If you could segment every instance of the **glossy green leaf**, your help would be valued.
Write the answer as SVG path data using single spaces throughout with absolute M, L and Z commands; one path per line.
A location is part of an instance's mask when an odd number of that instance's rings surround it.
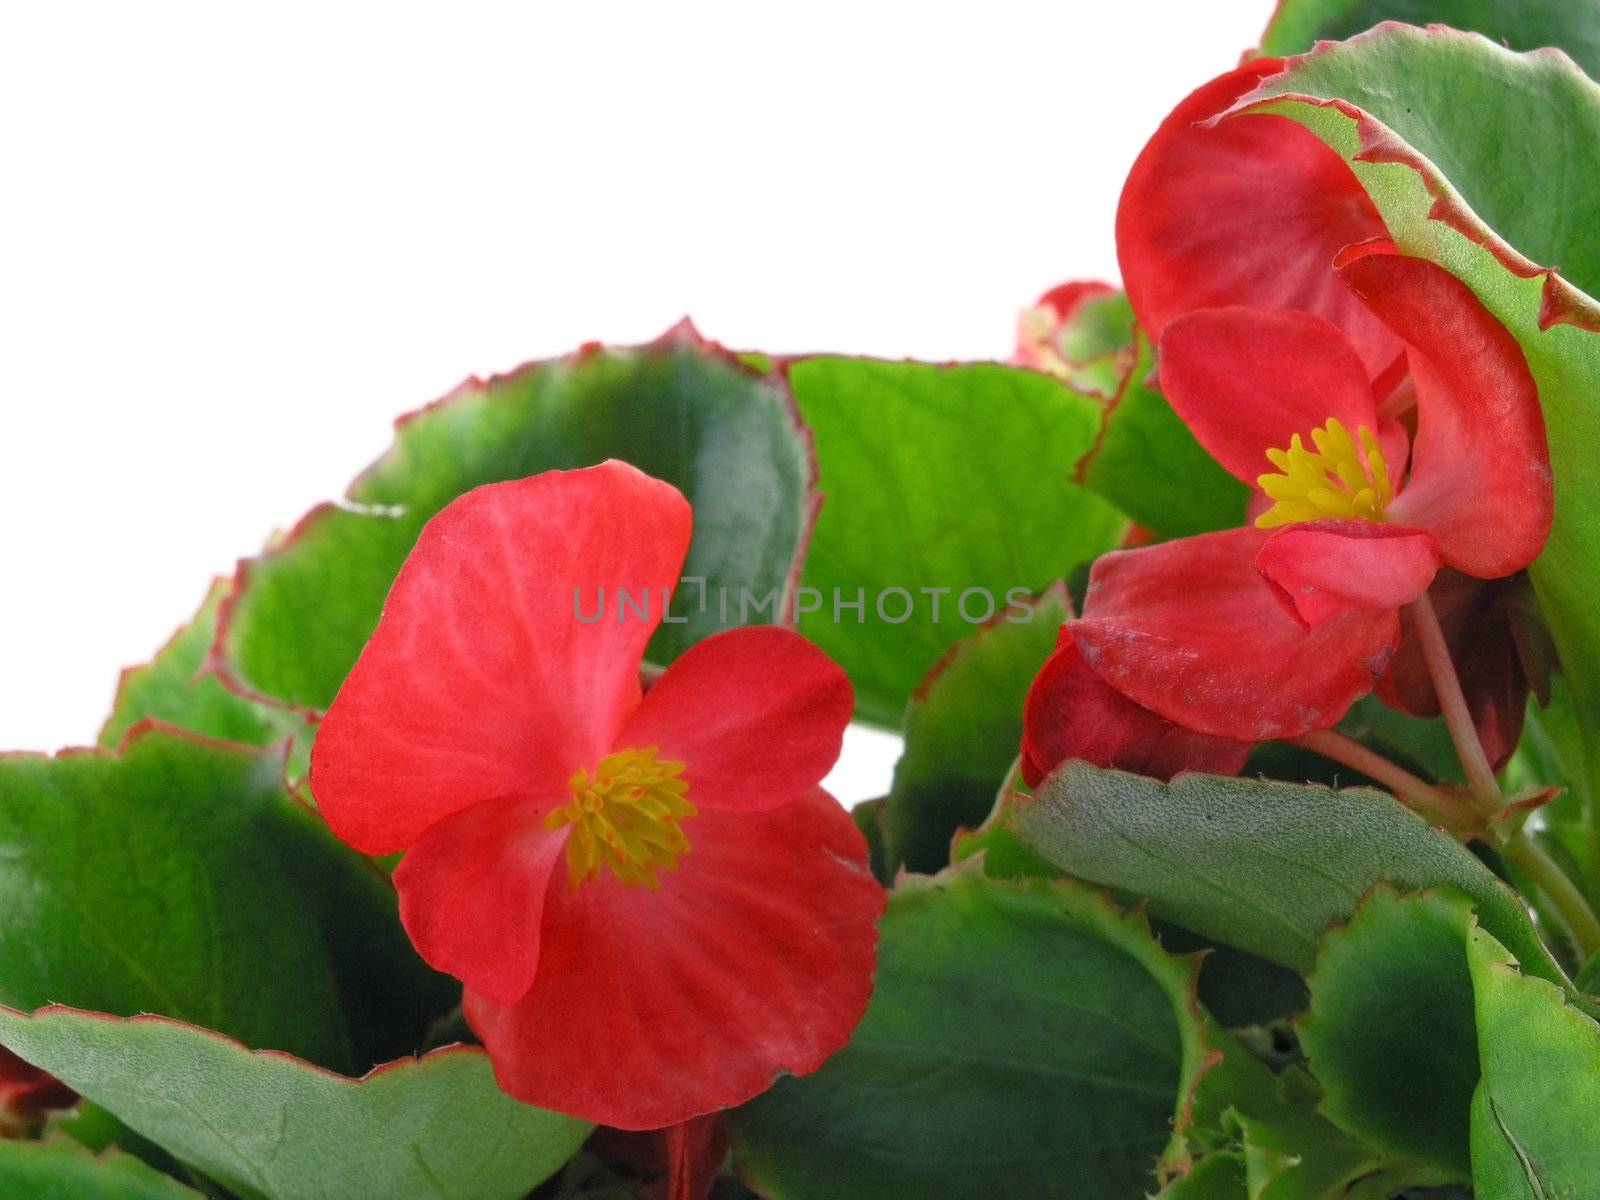
M 44 1141 L 0 1140 L 0 1194 L 8 1200 L 202 1200 L 202 1194 L 157 1171 L 133 1157 L 112 1149 L 98 1156 L 72 1140 L 63 1137 Z
M 991 364 L 950 366 L 837 358 L 808 358 L 789 363 L 788 374 L 799 409 L 814 436 L 823 501 L 803 570 L 800 628 L 850 672 L 861 718 L 898 728 L 909 696 L 946 651 L 1019 597 L 1037 592 L 1118 542 L 1126 522 L 1104 499 L 1070 481 L 1074 465 L 1095 440 L 1101 405 L 1034 371 Z
M 1144 527 L 1163 537 L 1178 537 L 1242 525 L 1249 489 L 1226 472 L 1201 446 L 1153 383 L 1156 359 L 1147 337 L 1137 339 L 1137 356 L 1125 373 L 1105 414 L 1103 430 L 1092 451 L 1078 466 L 1081 483 L 1102 494 Z
M 582 1144 L 590 1125 L 514 1101 L 496 1088 L 487 1056 L 479 1049 L 453 1048 L 387 1065 L 360 1081 L 336 1076 L 284 1055 L 253 1053 L 208 1031 L 158 1018 L 113 1019 L 70 1009 L 49 1009 L 32 1016 L 0 1009 L 0 1041 L 97 1102 L 138 1132 L 247 1200 L 316 1200 L 364 1196 L 395 1200 L 516 1200 L 554 1172 Z
M 1124 1200 L 1155 1190 L 1157 1158 L 1182 1153 L 1173 1129 L 1205 1056 L 1204 1034 L 1191 997 L 1193 964 L 1163 953 L 1138 917 L 1122 915 L 1100 896 L 1076 884 L 1002 882 L 965 870 L 912 881 L 893 895 L 883 923 L 876 992 L 850 1044 L 810 1077 L 785 1080 L 729 1117 L 737 1167 L 767 1200 L 849 1197 L 987 1200 L 1001 1193 L 1014 1200 L 1072 1195 L 1077 1200 Z
M 1438 23 L 1484 35 L 1515 50 L 1525 51 L 1553 45 L 1564 50 L 1592 75 L 1600 75 L 1600 5 L 1593 0 L 1281 0 L 1264 35 L 1260 53 L 1277 56 L 1306 52 L 1319 40 L 1343 40 L 1388 20 L 1419 26 Z
M 1521 901 L 1469 851 L 1382 792 L 1186 774 L 1168 783 L 1073 762 L 1042 783 L 1033 802 L 1016 805 L 1008 825 L 1032 850 L 1071 875 L 1149 900 L 1152 914 L 1302 972 L 1311 969 L 1322 933 L 1331 923 L 1348 920 L 1372 885 L 1387 882 L 1404 891 L 1454 885 L 1473 899 L 1483 924 L 1516 949 L 1529 970 L 1563 982 L 1562 972 L 1539 941 Z
M 807 448 L 782 380 L 753 371 L 684 326 L 649 346 L 632 349 L 586 349 L 571 357 L 528 365 L 510 375 L 470 382 L 442 401 L 399 420 L 394 446 L 353 483 L 344 501 L 316 508 L 264 555 L 241 564 L 235 594 L 224 609 L 219 662 L 238 688 L 311 709 L 326 709 L 373 628 L 393 578 L 426 521 L 455 497 L 481 484 L 620 458 L 678 486 L 694 505 L 695 533 L 673 608 L 681 623 L 663 624 L 651 646 L 650 657 L 664 663 L 693 642 L 729 624 L 772 622 L 782 611 L 782 596 L 793 578 L 813 509 Z
M 974 632 L 955 646 L 921 683 L 908 705 L 904 730 L 905 750 L 896 768 L 884 825 L 889 861 L 919 872 L 934 872 L 949 863 L 951 839 L 959 828 L 979 826 L 994 806 L 996 794 L 1018 754 L 1022 728 L 1022 709 L 1030 685 L 1055 646 L 1060 627 L 1072 615 L 1065 589 L 1057 584 L 1031 603 Z
M 254 1047 L 289 1051 L 335 1069 L 356 1070 L 411 1049 L 459 991 L 416 958 L 398 922 L 393 889 L 371 863 L 337 842 L 313 813 L 283 793 L 278 756 L 155 728 L 134 737 L 120 755 L 98 752 L 0 756 L 0 997 L 0 1002 L 25 1010 L 56 1002 L 117 1014 L 158 1013 L 220 1030 Z
M 312 729 L 303 716 L 272 706 L 255 703 L 227 688 L 218 677 L 206 670 L 206 661 L 215 637 L 218 610 L 228 589 L 228 581 L 215 580 L 196 615 L 178 630 L 148 663 L 127 669 L 121 676 L 112 711 L 98 736 L 101 747 L 115 749 L 138 722 L 152 719 L 205 736 L 247 745 L 268 746 L 287 737 L 298 737 L 308 744 Z
M 1432 1164 L 1465 1181 L 1469 1173 L 1469 1112 L 1478 1076 L 1472 986 L 1465 953 L 1466 934 L 1472 922 L 1470 902 L 1456 892 L 1404 897 L 1379 889 L 1364 902 L 1346 926 L 1330 931 L 1322 944 L 1311 980 L 1312 1005 L 1298 1027 L 1311 1070 L 1326 1091 L 1322 1110 L 1341 1126 L 1388 1150 Z
M 1502 1200 L 1552 1200 L 1600 1195 L 1600 1140 L 1595 1137 L 1595 1113 L 1600 1111 L 1600 1025 L 1568 1004 L 1559 989 L 1520 973 L 1508 951 L 1484 931 L 1474 930 L 1466 949 L 1474 991 L 1481 1078 L 1472 1102 L 1471 1127 L 1472 1173 L 1477 1195 Z
M 1241 102 L 1240 108 L 1278 113 L 1299 121 L 1345 158 L 1375 203 L 1400 250 L 1441 264 L 1466 282 L 1520 342 L 1539 385 L 1549 436 L 1558 510 L 1549 543 L 1530 573 L 1562 658 L 1569 668 L 1576 707 L 1585 724 L 1587 774 L 1600 779 L 1600 671 L 1600 605 L 1600 472 L 1594 471 L 1592 449 L 1600 441 L 1600 307 L 1579 288 L 1600 289 L 1600 107 L 1600 89 L 1558 54 L 1517 54 L 1474 35 L 1391 26 L 1343 44 L 1320 47 Z

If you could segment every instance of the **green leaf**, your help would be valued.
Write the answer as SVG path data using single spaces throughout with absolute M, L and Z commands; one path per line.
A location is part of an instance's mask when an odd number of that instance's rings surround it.
M 11 1200 L 202 1200 L 201 1193 L 191 1190 L 133 1157 L 112 1149 L 98 1156 L 65 1137 L 42 1141 L 0 1140 L 0 1194 Z
M 1382 792 L 1186 774 L 1168 783 L 1073 762 L 1042 783 L 1032 803 L 1017 804 L 1008 825 L 1032 849 L 1066 873 L 1148 900 L 1152 914 L 1304 973 L 1312 967 L 1321 933 L 1332 923 L 1348 920 L 1372 885 L 1385 881 L 1404 891 L 1455 885 L 1477 904 L 1483 924 L 1518 952 L 1527 968 L 1564 985 L 1560 969 L 1537 937 L 1522 903 L 1472 853 Z
M 1550 1200 L 1600 1195 L 1600 1143 L 1594 1135 L 1594 1114 L 1600 1110 L 1600 1026 L 1566 1002 L 1561 992 L 1547 983 L 1521 974 L 1508 951 L 1483 930 L 1474 930 L 1466 949 L 1474 991 L 1481 1078 L 1472 1102 L 1471 1133 L 1473 1180 L 1478 1196 L 1506 1200 Z
M 1390 1151 L 1441 1167 L 1461 1181 L 1469 1177 L 1469 1112 L 1478 1076 L 1471 979 L 1464 950 L 1471 919 L 1471 904 L 1456 892 L 1402 897 L 1389 890 L 1377 890 L 1361 906 L 1347 926 L 1330 931 L 1321 946 L 1311 983 L 1312 1007 L 1298 1027 L 1311 1070 L 1325 1090 L 1323 1112 L 1342 1127 Z
M 850 809 L 851 817 L 867 842 L 869 867 L 874 877 L 886 886 L 891 886 L 894 875 L 894 868 L 890 862 L 885 840 L 884 827 L 884 816 L 887 804 L 887 797 L 879 797 L 857 803 Z
M 1214 1152 L 1203 1159 L 1186 1175 L 1173 1181 L 1159 1193 L 1157 1200 L 1253 1200 L 1248 1194 L 1243 1153 L 1236 1150 Z
M 0 756 L 0 911 L 0 1002 L 25 1010 L 54 1002 L 118 1014 L 159 1013 L 222 1031 L 252 1046 L 285 1050 L 334 1069 L 357 1070 L 415 1047 L 433 1017 L 453 1003 L 459 990 L 416 958 L 398 922 L 393 889 L 371 863 L 337 842 L 313 813 L 283 793 L 278 756 L 154 728 L 132 738 L 120 755 L 103 752 Z
M 111 713 L 99 734 L 99 745 L 114 750 L 138 723 L 152 719 L 212 738 L 253 746 L 268 746 L 287 737 L 299 737 L 309 746 L 311 728 L 303 717 L 276 707 L 255 703 L 226 688 L 219 678 L 204 669 L 215 635 L 218 610 L 229 588 L 226 580 L 215 581 L 196 615 L 178 630 L 149 663 L 123 671 Z
M 254 1053 L 208 1031 L 160 1018 L 116 1019 L 58 1007 L 30 1016 L 0 1009 L 0 1041 L 106 1108 L 136 1131 L 248 1200 L 324 1200 L 331 1197 L 373 1196 L 391 1200 L 516 1200 L 554 1172 L 582 1144 L 590 1125 L 513 1101 L 495 1086 L 489 1061 L 481 1050 L 458 1047 L 386 1065 L 359 1082 L 327 1073 L 285 1055 Z
M 1548 545 L 1530 573 L 1572 684 L 1576 710 L 1585 724 L 1587 776 L 1600 779 L 1600 610 L 1600 478 L 1591 451 L 1600 438 L 1600 307 L 1579 288 L 1600 289 L 1600 186 L 1600 90 L 1559 55 L 1514 53 L 1474 35 L 1389 26 L 1349 42 L 1320 47 L 1240 102 L 1240 109 L 1281 113 L 1303 124 L 1344 157 L 1378 208 L 1399 250 L 1440 264 L 1465 281 L 1520 342 L 1541 390 L 1555 479 L 1556 518 Z
M 132 1130 L 104 1108 L 80 1096 L 73 1109 L 51 1115 L 46 1122 L 42 1135 L 47 1138 L 59 1135 L 76 1142 L 97 1155 L 112 1150 L 137 1158 L 158 1172 L 184 1179 L 191 1173 L 160 1146 Z
M 1242 525 L 1249 488 L 1230 475 L 1205 451 L 1154 384 L 1155 356 L 1147 337 L 1138 336 L 1136 357 L 1130 359 L 1116 394 L 1105 413 L 1103 429 L 1093 449 L 1079 464 L 1079 480 L 1101 494 L 1146 528 L 1164 537 L 1178 537 Z
M 893 895 L 882 928 L 876 992 L 851 1042 L 812 1076 L 780 1080 L 772 1090 L 729 1116 L 739 1173 L 769 1200 L 840 1197 L 1032 1200 L 1063 1195 L 1069 1180 L 1074 1200 L 1121 1200 L 1153 1191 L 1157 1158 L 1183 1159 L 1184 1114 L 1207 1053 L 1200 1016 L 1192 1001 L 1193 964 L 1161 952 L 1143 923 L 1079 884 L 998 881 L 961 869 L 911 881 Z
M 1263 55 L 1282 56 L 1306 52 L 1319 40 L 1343 40 L 1388 20 L 1419 26 L 1440 23 L 1461 30 L 1479 33 L 1521 52 L 1555 45 L 1570 54 L 1590 75 L 1600 75 L 1600 5 L 1593 0 L 1281 0 L 1260 45 Z
M 777 619 L 814 507 L 807 450 L 782 379 L 753 371 L 684 325 L 648 347 L 584 351 L 567 358 L 531 364 L 508 376 L 468 383 L 448 397 L 399 421 L 394 446 L 353 483 L 343 502 L 319 506 L 265 554 L 242 564 L 222 619 L 218 663 L 237 689 L 309 709 L 326 709 L 369 635 L 394 577 L 426 521 L 457 496 L 482 484 L 621 458 L 679 487 L 694 505 L 695 535 L 683 572 L 688 581 L 673 599 L 678 622 L 662 625 L 651 645 L 650 657 L 661 663 L 725 625 Z
M 1563 785 L 1567 791 L 1540 809 L 1540 822 L 1547 835 L 1557 840 L 1569 858 L 1581 868 L 1593 896 L 1600 882 L 1600 829 L 1588 817 L 1600 800 L 1600 775 L 1591 774 L 1585 763 L 1583 730 L 1567 679 L 1556 678 L 1548 705 L 1541 706 L 1530 699 L 1523 736 L 1504 774 L 1511 793 L 1547 785 Z
M 914 688 L 948 649 L 1021 596 L 1037 592 L 1118 542 L 1126 522 L 1104 499 L 1069 481 L 1073 466 L 1095 440 L 1101 405 L 1042 374 L 993 364 L 950 366 L 837 358 L 807 358 L 789 363 L 788 374 L 801 414 L 813 433 L 823 499 L 803 573 L 801 629 L 846 669 L 855 685 L 860 718 L 897 728 Z M 843 606 L 863 601 L 861 613 Z
M 908 705 L 904 730 L 905 750 L 896 768 L 885 816 L 885 834 L 890 862 L 920 872 L 934 872 L 949 863 L 951 839 L 960 828 L 977 826 L 990 814 L 998 789 L 1019 754 L 1023 704 L 1032 681 L 1054 648 L 1060 627 L 1072 614 L 1064 586 L 1055 585 L 1025 608 L 984 626 L 957 644 L 925 678 Z

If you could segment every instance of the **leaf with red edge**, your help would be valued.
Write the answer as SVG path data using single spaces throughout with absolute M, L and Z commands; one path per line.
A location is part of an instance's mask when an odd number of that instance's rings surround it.
M 328 1197 L 382 1196 L 385 1200 L 516 1200 L 545 1179 L 576 1151 L 592 1127 L 578 1120 L 519 1104 L 496 1089 L 487 1057 L 481 1050 L 455 1047 L 385 1065 L 359 1081 L 329 1073 L 287 1055 L 254 1053 L 212 1031 L 160 1018 L 121 1019 L 54 1006 L 31 1015 L 0 1008 L 0 1041 L 63 1078 L 136 1131 L 246 1200 L 324 1200 Z
M 1550 46 L 1562 49 L 1592 76 L 1600 77 L 1600 8 L 1584 0 L 1342 0 L 1280 0 L 1263 37 L 1259 53 L 1278 57 L 1309 51 L 1317 41 L 1341 41 L 1389 20 L 1418 26 L 1439 23 L 1461 30 L 1479 33 L 1514 50 L 1529 51 Z
M 341 501 L 316 507 L 260 556 L 242 562 L 222 614 L 213 662 L 236 689 L 302 708 L 326 709 L 375 625 L 385 596 L 425 522 L 452 500 L 478 485 L 621 458 L 681 488 L 695 509 L 695 538 L 682 574 L 691 582 L 678 590 L 673 621 L 660 627 L 650 649 L 653 661 L 666 662 L 698 639 L 728 625 L 776 621 L 802 556 L 815 504 L 808 439 L 795 418 L 788 389 L 782 379 L 753 370 L 685 325 L 644 347 L 609 349 L 590 346 L 567 358 L 534 363 L 486 381 L 471 380 L 442 400 L 399 420 L 393 447 L 359 476 Z
M 224 579 L 214 581 L 197 613 L 168 640 L 149 662 L 122 671 L 112 710 L 100 732 L 98 744 L 113 750 L 137 723 L 152 719 L 211 738 L 264 747 L 291 737 L 297 742 L 289 770 L 292 778 L 303 776 L 313 726 L 301 715 L 278 707 L 256 703 L 230 690 L 204 666 L 215 638 L 218 611 L 230 585 Z
M 123 1014 L 158 1013 L 216 1028 L 255 1047 L 288 1050 L 336 1069 L 356 1070 L 415 1047 L 434 1018 L 452 1003 L 451 981 L 428 970 L 412 951 L 396 918 L 394 892 L 374 865 L 340 845 L 313 813 L 283 793 L 280 756 L 149 726 L 135 728 L 121 752 L 88 751 L 0 756 L 0 905 L 8 915 L 0 932 L 0 1001 L 22 1009 L 57 1002 Z

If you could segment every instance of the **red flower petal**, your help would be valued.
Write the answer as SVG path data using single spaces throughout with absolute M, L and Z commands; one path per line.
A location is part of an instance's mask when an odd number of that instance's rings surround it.
M 565 882 L 564 862 L 567 832 L 545 830 L 542 817 L 554 805 L 524 798 L 487 801 L 448 816 L 426 832 L 407 853 L 394 874 L 402 921 L 419 954 L 433 967 L 457 977 L 469 988 L 504 1004 L 514 1003 L 531 988 L 539 958 L 541 920 L 552 873 Z
M 44 1071 L 30 1064 L 10 1050 L 0 1046 L 0 1128 L 35 1120 L 50 1112 L 71 1108 L 78 1101 L 78 1093 Z
M 1279 530 L 1266 543 L 1257 559 L 1257 570 L 1279 591 L 1281 600 L 1310 628 L 1353 606 L 1398 609 L 1424 593 L 1443 563 L 1432 535 L 1423 530 L 1365 520 L 1305 521 Z
M 1429 593 L 1440 620 L 1476 728 L 1492 765 L 1498 770 L 1509 759 L 1520 738 L 1531 685 L 1529 666 L 1520 649 L 1515 614 L 1527 586 L 1525 577 L 1487 582 L 1447 568 L 1440 572 Z M 1437 717 L 1441 712 L 1418 637 L 1412 632 L 1410 616 L 1402 612 L 1403 635 L 1398 652 L 1378 686 L 1379 695 L 1391 706 L 1424 717 Z
M 1412 450 L 1410 481 L 1388 510 L 1394 519 L 1428 529 L 1437 539 L 1446 562 L 1467 573 L 1488 579 L 1512 574 L 1535 560 L 1545 543 L 1554 511 L 1547 441 L 1537 388 L 1519 344 L 1464 283 L 1433 263 L 1395 254 L 1367 254 L 1343 266 L 1339 272 L 1349 285 L 1407 344 L 1418 401 L 1418 430 Z
M 661 615 L 662 591 L 675 585 L 690 540 L 691 509 L 675 488 L 614 460 L 597 467 L 481 487 L 452 503 L 427 524 L 399 574 L 374 632 L 320 728 L 312 754 L 311 781 L 320 810 L 339 838 L 369 854 L 403 849 L 441 818 L 481 801 L 519 795 L 564 795 L 572 772 L 603 756 L 640 697 L 636 672 L 647 640 Z M 650 620 L 616 620 L 612 601 L 618 588 L 650 592 Z M 609 607 L 603 620 L 580 622 L 574 597 L 587 615 L 602 587 Z
M 554 884 L 548 896 L 540 966 L 531 993 L 514 1006 L 501 1006 L 469 991 L 464 1012 L 490 1053 L 502 1089 L 528 1103 L 625 1129 L 659 1128 L 742 1102 L 768 1088 L 777 1072 L 809 1073 L 846 1042 L 870 996 L 882 890 L 866 871 L 866 844 L 847 813 L 827 794 L 817 789 L 790 804 L 767 812 L 705 811 L 682 825 L 693 846 L 656 891 L 622 885 L 607 874 L 573 890 Z
M 1343 160 L 1306 128 L 1276 115 L 1243 115 L 1207 128 L 1200 123 L 1222 111 L 1282 64 L 1269 58 L 1247 64 L 1200 87 L 1172 112 L 1139 156 L 1124 187 L 1117 217 L 1118 255 L 1130 301 L 1143 327 L 1157 339 L 1169 321 L 1192 310 L 1236 304 L 1265 309 L 1297 309 L 1327 317 L 1347 335 L 1374 378 L 1395 360 L 1401 348 L 1397 339 L 1340 285 L 1331 265 L 1342 248 L 1388 234 L 1369 198 Z
M 853 689 L 844 671 L 809 641 L 792 631 L 768 625 L 727 630 L 701 641 L 677 659 L 651 688 L 617 739 L 618 748 L 660 747 L 660 758 L 684 762 L 689 801 L 697 807 L 754 809 L 778 807 L 816 786 L 836 762 L 853 707 Z
M 1310 447 L 1310 433 L 1336 417 L 1353 436 L 1362 425 L 1377 433 L 1387 424 L 1386 447 L 1401 432 L 1391 423 L 1380 423 L 1368 374 L 1345 336 L 1329 322 L 1306 313 L 1231 307 L 1194 311 L 1168 323 L 1160 345 L 1160 382 L 1165 395 L 1202 445 L 1231 473 L 1254 488 L 1260 475 L 1276 471 L 1266 455 L 1268 449 L 1287 449 L 1294 434 Z
M 1035 787 L 1061 763 L 1073 759 L 1168 780 L 1181 771 L 1193 770 L 1230 775 L 1239 773 L 1251 749 L 1248 743 L 1212 737 L 1188 730 L 1129 700 L 1102 682 L 1084 661 L 1072 635 L 1072 622 L 1063 629 L 1057 648 L 1031 686 L 1025 706 L 1022 745 L 1022 775 L 1029 787 Z
M 1243 527 L 1103 556 L 1094 566 L 1082 618 L 1072 629 L 1087 664 L 1104 682 L 1136 702 L 1183 726 L 1213 735 L 1250 742 L 1287 738 L 1337 723 L 1351 704 L 1370 691 L 1389 661 L 1399 634 L 1399 618 L 1393 610 L 1351 609 L 1326 620 L 1308 632 L 1289 612 L 1254 567 L 1268 534 Z

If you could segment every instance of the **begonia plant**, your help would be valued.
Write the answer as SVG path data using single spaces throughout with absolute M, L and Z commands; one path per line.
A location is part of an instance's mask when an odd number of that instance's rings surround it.
M 1022 312 L 1011 362 L 925 363 L 721 347 L 686 322 L 643 346 L 590 346 L 461 388 L 397 421 L 393 446 L 349 486 L 238 563 L 151 661 L 124 672 L 96 747 L 0 755 L 0 1198 L 458 1200 L 1552 1200 L 1600 1193 L 1600 260 L 1600 17 L 1585 3 L 1279 0 L 1260 44 L 1182 99 L 1135 158 L 1112 229 L 1122 281 L 1083 280 L 1043 252 L 1039 282 L 1067 278 Z M 887 793 L 847 807 L 823 789 L 851 722 L 898 732 L 903 750 Z

